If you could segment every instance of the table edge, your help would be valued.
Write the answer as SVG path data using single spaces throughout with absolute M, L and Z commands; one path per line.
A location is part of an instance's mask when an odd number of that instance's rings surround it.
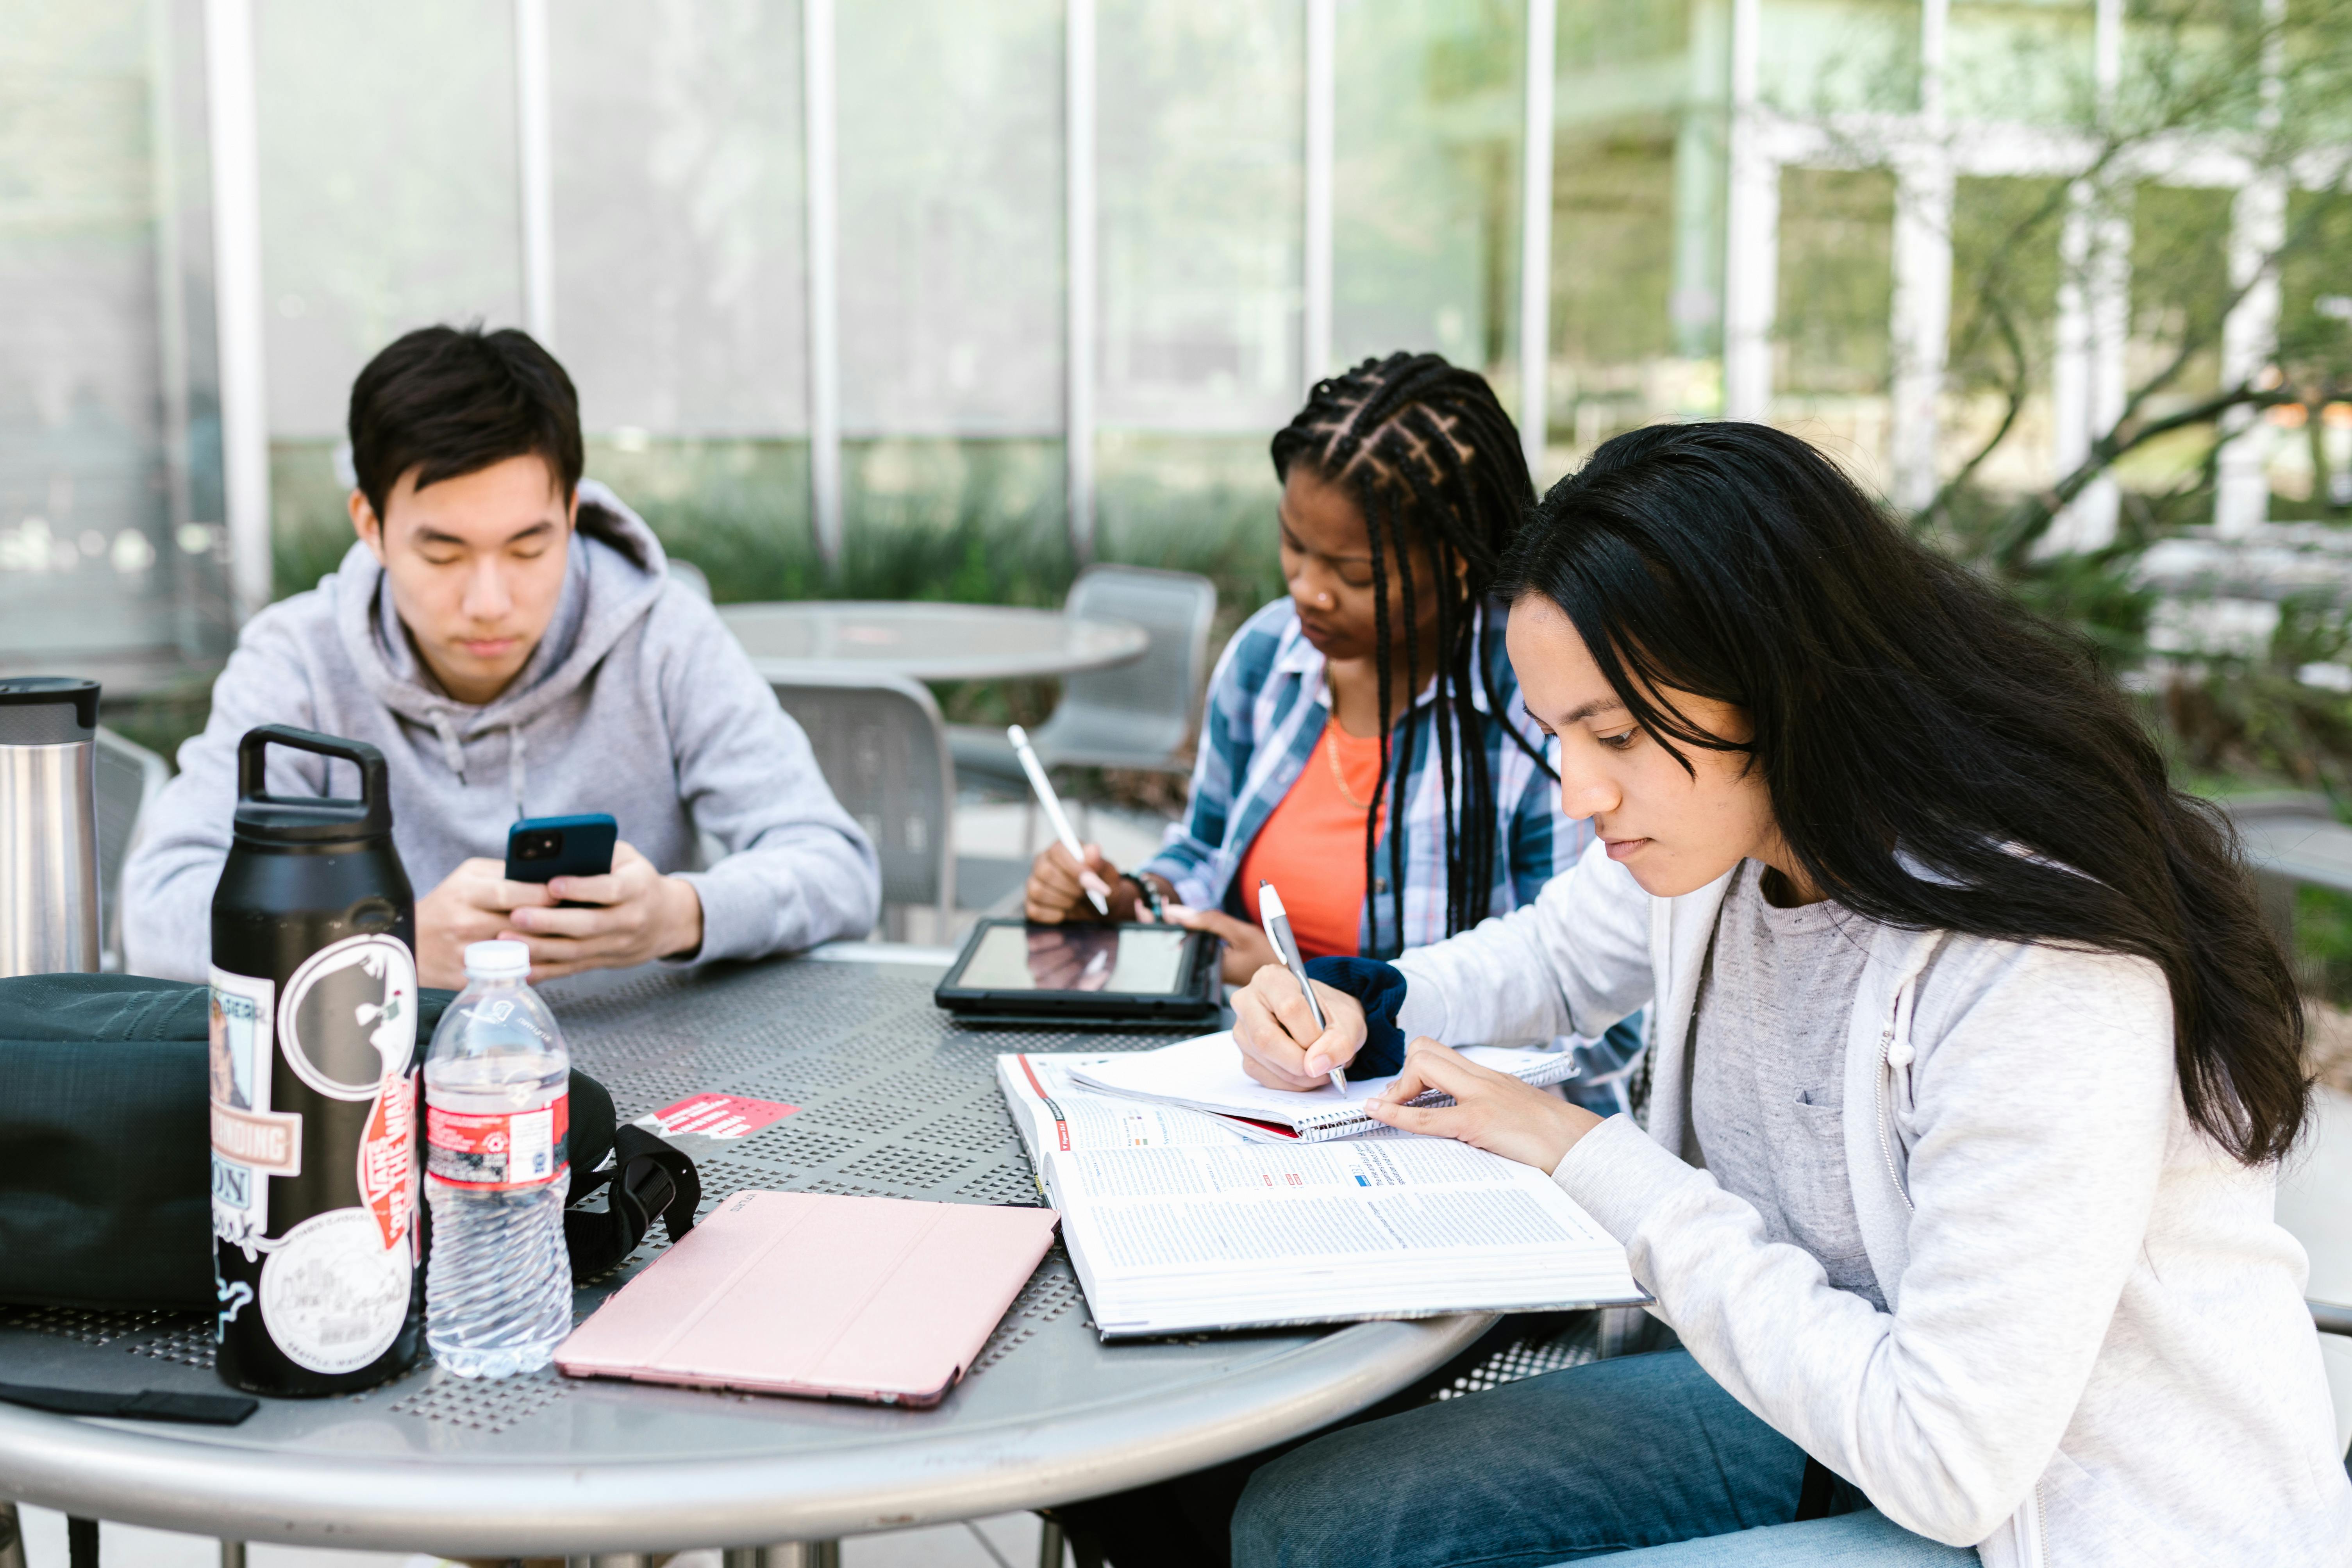
M 820 1540 L 1044 1506 L 1113 1492 L 1233 1458 L 1314 1430 L 1394 1394 L 1465 1348 L 1496 1320 L 1488 1313 L 1357 1324 L 1288 1352 L 1251 1374 L 1249 1406 L 1236 1410 L 1230 1388 L 1213 1384 L 1103 1401 L 1068 1420 L 1024 1418 L 909 1441 L 881 1437 L 773 1458 L 505 1465 L 426 1455 L 298 1455 L 223 1446 L 101 1422 L 0 1406 L 0 1497 L 77 1515 L 237 1541 L 481 1556 L 570 1555 Z
M 734 619 L 757 619 L 760 612 L 910 610 L 937 608 L 974 613 L 982 618 L 1036 617 L 1119 631 L 1133 645 L 1107 655 L 1060 650 L 1055 653 L 1004 657 L 973 654 L 948 661 L 879 657 L 871 658 L 801 658 L 750 655 L 756 674 L 772 684 L 811 673 L 838 678 L 844 672 L 888 672 L 923 680 L 986 680 L 1053 678 L 1118 668 L 1140 658 L 1150 649 L 1150 630 L 1138 623 L 1113 616 L 1074 616 L 1057 608 L 954 602 L 789 600 L 741 602 L 714 606 L 723 624 Z
M 956 661 L 888 658 L 824 659 L 747 655 L 757 677 L 772 685 L 815 676 L 827 677 L 827 683 L 835 683 L 845 674 L 892 674 L 923 681 L 994 680 L 1052 678 L 1115 668 L 1139 659 L 1150 647 L 1146 637 L 1132 647 L 1108 656 L 1082 655 L 1026 657 L 980 655 L 961 656 Z

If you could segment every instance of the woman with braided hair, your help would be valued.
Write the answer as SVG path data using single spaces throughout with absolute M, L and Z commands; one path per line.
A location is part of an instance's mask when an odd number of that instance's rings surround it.
M 1112 919 L 1138 919 L 1146 889 L 1170 905 L 1169 918 L 1223 939 L 1225 979 L 1238 984 L 1276 958 L 1258 924 L 1259 882 L 1279 888 L 1302 950 L 1320 974 L 1439 941 L 1528 903 L 1590 843 L 1590 828 L 1559 814 L 1556 776 L 1523 710 L 1503 644 L 1504 607 L 1489 596 L 1503 550 L 1536 500 L 1516 428 L 1484 378 L 1430 353 L 1393 353 L 1322 381 L 1270 447 L 1283 491 L 1276 520 L 1287 595 L 1255 613 L 1226 647 L 1213 678 L 1187 815 L 1134 879 L 1123 879 L 1097 847 L 1087 846 L 1087 867 L 1115 888 Z M 1095 918 L 1068 851 L 1055 844 L 1036 858 L 1025 893 L 1027 917 L 1046 923 Z M 1622 1026 L 1607 1042 L 1586 1045 L 1577 1097 L 1614 1111 L 1637 1031 Z M 1365 1059 L 1363 1077 L 1395 1065 Z

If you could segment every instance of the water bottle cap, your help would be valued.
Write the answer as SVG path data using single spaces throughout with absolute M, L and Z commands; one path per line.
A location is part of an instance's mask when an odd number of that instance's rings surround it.
M 527 944 L 520 941 L 480 941 L 467 945 L 464 951 L 464 965 L 468 977 L 489 978 L 518 977 L 526 974 L 530 967 L 530 952 Z

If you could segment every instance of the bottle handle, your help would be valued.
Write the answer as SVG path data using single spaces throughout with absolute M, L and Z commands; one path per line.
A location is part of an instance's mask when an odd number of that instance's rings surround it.
M 251 729 L 242 737 L 238 748 L 238 800 L 270 803 L 274 798 L 266 792 L 266 751 L 271 744 L 352 763 L 361 773 L 361 801 L 372 824 L 380 818 L 383 827 L 390 829 L 390 814 L 387 763 L 381 751 L 373 745 L 281 724 L 269 724 Z

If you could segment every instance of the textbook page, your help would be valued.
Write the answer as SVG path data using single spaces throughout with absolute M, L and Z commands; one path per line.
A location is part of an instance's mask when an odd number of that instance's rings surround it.
M 1387 1129 L 1364 1114 L 1361 1106 L 1394 1081 L 1392 1075 L 1348 1082 L 1344 1091 L 1328 1084 L 1305 1092 L 1269 1088 L 1248 1077 L 1230 1030 L 1185 1040 L 1153 1051 L 1083 1058 L 1066 1058 L 1077 1082 L 1110 1093 L 1290 1127 L 1299 1131 L 1341 1129 L 1355 1134 Z M 1473 1062 L 1540 1086 L 1572 1078 L 1580 1068 L 1572 1050 L 1468 1047 L 1459 1053 Z
M 1046 1152 L 1047 1185 L 1064 1218 L 1065 1242 L 1104 1339 L 1342 1321 L 1639 1303 L 1649 1299 L 1632 1279 L 1623 1249 L 1541 1173 L 1449 1140 L 1406 1137 L 1285 1145 L 1179 1143 Z
M 1244 1134 L 1202 1112 L 1104 1094 L 1076 1082 L 1071 1073 L 1076 1065 L 1112 1061 L 1117 1057 L 1068 1054 L 1007 1055 L 998 1057 L 998 1082 L 1041 1179 L 1046 1174 L 1046 1152 L 1195 1144 L 1208 1146 L 1239 1145 L 1249 1141 Z

